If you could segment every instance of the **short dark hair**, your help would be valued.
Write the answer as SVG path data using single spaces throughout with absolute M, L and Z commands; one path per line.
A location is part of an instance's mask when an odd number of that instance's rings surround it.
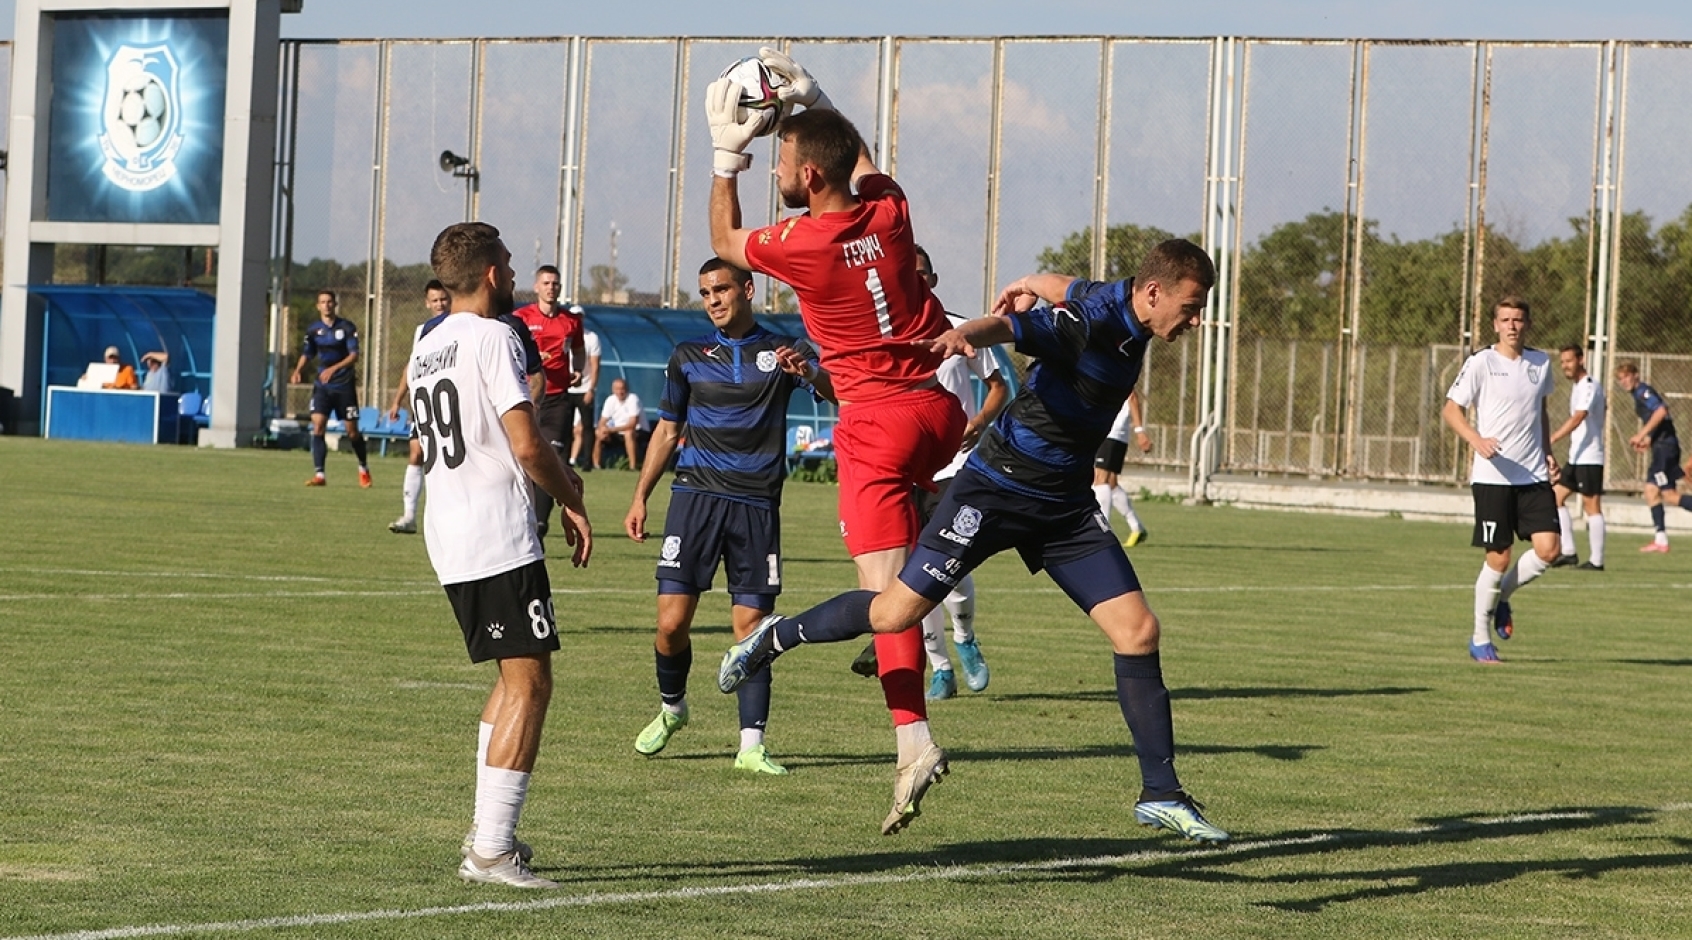
M 476 294 L 478 284 L 488 268 L 501 263 L 499 229 L 484 222 L 467 222 L 450 225 L 438 235 L 433 244 L 430 255 L 430 262 L 435 274 L 451 294 Z
M 1493 308 L 1495 316 L 1498 309 L 1512 309 L 1520 311 L 1523 316 L 1524 320 L 1531 320 L 1531 313 L 1528 302 L 1524 299 L 1517 295 L 1511 294 L 1503 297 L 1495 303 Z
M 1136 275 L 1136 285 L 1155 280 L 1167 289 L 1184 280 L 1194 281 L 1207 291 L 1214 287 L 1217 275 L 1214 264 L 1204 249 L 1185 239 L 1177 238 L 1163 241 L 1152 248 L 1144 258 Z
M 742 287 L 752 282 L 752 274 L 748 271 L 719 257 L 713 256 L 701 265 L 698 273 L 701 277 L 713 271 L 726 271 L 734 282 Z
M 1559 348 L 1559 353 L 1573 352 L 1577 359 L 1584 359 L 1584 348 L 1576 344 L 1569 344 Z
M 852 173 L 861 151 L 865 149 L 863 138 L 853 124 L 837 111 L 811 108 L 790 116 L 781 122 L 778 129 L 780 139 L 791 142 L 795 149 L 794 155 L 799 163 L 811 163 L 818 167 L 825 181 L 832 187 L 843 188 L 850 186 Z
M 919 244 L 914 246 L 914 252 L 927 266 L 930 273 L 932 274 L 934 270 L 933 260 L 930 255 L 924 247 Z
M 338 296 L 335 290 L 325 288 L 317 291 L 313 301 L 322 299 L 322 297 L 327 296 L 338 303 Z
M 1623 359 L 1616 365 L 1615 370 L 1617 374 L 1639 375 L 1638 363 L 1631 359 Z
M 439 279 L 432 279 L 426 283 L 424 288 L 425 294 L 434 291 L 439 291 L 451 294 Z
M 537 278 L 543 274 L 550 274 L 561 278 L 561 273 L 557 266 L 548 264 L 543 265 L 536 269 L 535 274 Z

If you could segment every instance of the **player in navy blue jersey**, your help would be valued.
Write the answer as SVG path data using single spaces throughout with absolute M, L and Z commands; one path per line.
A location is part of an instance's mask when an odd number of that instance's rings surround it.
M 359 407 L 353 367 L 359 358 L 358 330 L 353 323 L 337 315 L 338 301 L 334 290 L 320 290 L 315 301 L 320 318 L 306 328 L 301 354 L 289 381 L 298 385 L 310 357 L 316 356 L 318 364 L 310 405 L 312 426 L 311 449 L 315 473 L 306 486 L 326 486 L 326 423 L 331 414 L 340 415 L 358 461 L 360 486 L 371 487 L 366 441 L 359 429 Z
M 1642 381 L 1637 364 L 1631 360 L 1624 360 L 1616 366 L 1616 380 L 1631 396 L 1643 427 L 1628 440 L 1635 450 L 1651 454 L 1642 493 L 1650 511 L 1655 532 L 1654 540 L 1639 550 L 1646 553 L 1667 553 L 1669 549 L 1664 506 L 1664 497 L 1692 512 L 1692 495 L 1680 493 L 1678 487 L 1689 471 L 1680 465 L 1681 453 L 1675 425 L 1665 402 L 1656 390 Z
M 655 656 L 661 711 L 636 737 L 635 751 L 648 756 L 658 753 L 690 719 L 685 690 L 692 660 L 690 629 L 700 594 L 711 586 L 719 561 L 724 565 L 736 639 L 745 638 L 773 607 L 781 588 L 779 503 L 786 474 L 786 411 L 794 390 L 805 386 L 832 402 L 832 382 L 817 364 L 818 354 L 806 341 L 772 332 L 757 324 L 751 311 L 755 286 L 749 272 L 714 257 L 699 269 L 699 290 L 715 332 L 678 344 L 669 361 L 659 417 L 625 523 L 625 532 L 638 543 L 646 540 L 647 503 L 673 453 L 678 456 L 657 571 L 658 611 Z M 756 773 L 785 774 L 763 745 L 770 704 L 770 674 L 766 669 L 739 687 L 740 746 L 734 767 Z
M 779 653 L 805 642 L 835 642 L 869 633 L 899 632 L 919 622 L 961 578 L 994 554 L 1014 548 L 1032 572 L 1045 568 L 1064 592 L 1098 624 L 1112 644 L 1118 701 L 1134 742 L 1144 785 L 1134 808 L 1137 821 L 1202 841 L 1226 841 L 1228 834 L 1207 822 L 1176 777 L 1171 713 L 1158 655 L 1160 622 L 1147 605 L 1136 573 L 1092 497 L 1092 461 L 1139 376 L 1147 347 L 1154 336 L 1170 342 L 1199 323 L 1216 269 L 1202 248 L 1174 238 L 1153 247 L 1132 281 L 1097 283 L 1054 274 L 1031 275 L 1008 286 L 995 302 L 994 315 L 951 329 L 933 342 L 936 352 L 971 355 L 980 347 L 1014 341 L 1017 351 L 1038 359 L 1024 388 L 989 431 L 954 480 L 895 582 L 882 592 L 851 591 L 792 618 L 768 616 L 747 639 L 730 648 L 719 672 L 719 686 L 727 692 L 759 672 Z M 884 832 L 896 832 L 918 814 L 923 794 L 948 770 L 945 755 L 935 748 L 908 778 L 902 774 Z

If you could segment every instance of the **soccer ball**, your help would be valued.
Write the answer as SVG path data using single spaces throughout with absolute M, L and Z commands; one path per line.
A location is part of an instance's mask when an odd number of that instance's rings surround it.
M 156 77 L 145 73 L 132 76 L 125 82 L 117 115 L 119 124 L 128 129 L 132 137 L 136 151 L 144 151 L 158 141 L 169 121 L 168 100 L 164 89 Z
M 762 136 L 772 133 L 786 109 L 778 93 L 787 83 L 772 72 L 756 57 L 745 57 L 732 64 L 721 73 L 720 77 L 735 82 L 742 89 L 737 120 L 745 122 L 750 111 L 762 114 L 755 135 Z

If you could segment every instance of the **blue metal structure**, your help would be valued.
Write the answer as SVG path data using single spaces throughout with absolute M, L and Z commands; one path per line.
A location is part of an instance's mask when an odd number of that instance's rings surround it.
M 30 298 L 44 305 L 41 396 L 44 423 L 47 386 L 74 385 L 90 362 L 100 361 L 106 346 L 118 346 L 125 362 L 136 365 L 141 374 L 140 358 L 145 352 L 162 350 L 168 353 L 174 393 L 198 392 L 202 397 L 210 394 L 216 304 L 213 295 L 187 288 L 31 285 Z

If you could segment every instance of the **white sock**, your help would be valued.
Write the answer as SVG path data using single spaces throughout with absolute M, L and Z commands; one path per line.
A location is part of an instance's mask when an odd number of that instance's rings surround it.
M 1143 531 L 1143 526 L 1133 507 L 1132 502 L 1123 487 L 1117 486 L 1111 488 L 1111 497 L 1112 505 L 1128 524 L 1133 532 Z
M 1572 525 L 1572 517 L 1566 505 L 1558 507 L 1559 529 L 1562 556 L 1575 554 L 1576 548 Z
M 951 670 L 951 663 L 948 656 L 944 634 L 946 614 L 942 608 L 936 607 L 923 617 L 921 624 L 923 643 L 932 669 L 937 672 Z
M 1655 543 L 1661 545 L 1667 545 L 1669 542 L 1666 530 L 1662 529 L 1655 530 L 1654 541 Z
M 1106 484 L 1095 484 L 1092 488 L 1100 511 L 1108 522 L 1111 511 L 1111 499 L 1110 492 L 1112 488 Z
M 1604 563 L 1604 558 L 1606 534 L 1606 523 L 1605 518 L 1601 513 L 1586 517 L 1589 539 L 1589 563 L 1601 567 Z
M 473 844 L 473 853 L 483 860 L 495 860 L 510 854 L 513 850 L 515 832 L 526 797 L 530 774 L 504 768 L 486 767 L 478 782 L 477 793 L 476 832 Z
M 933 742 L 928 723 L 925 719 L 895 727 L 898 752 L 897 765 L 903 767 L 914 761 L 926 746 Z
M 421 466 L 408 465 L 405 471 L 402 488 L 403 506 L 403 520 L 415 520 L 418 506 L 423 488 L 424 471 Z
M 1494 608 L 1499 598 L 1500 586 L 1504 574 L 1483 563 L 1482 567 L 1475 586 L 1474 611 L 1474 629 L 1471 643 L 1482 645 L 1491 642 L 1491 622 Z
M 757 728 L 740 728 L 740 750 L 743 752 L 762 745 L 764 740 L 764 731 Z
M 685 696 L 681 699 L 674 703 L 666 702 L 661 701 L 661 709 L 675 715 L 681 715 L 686 709 Z
M 974 584 L 972 575 L 965 575 L 944 601 L 944 606 L 951 619 L 954 642 L 967 643 L 974 640 L 973 622 L 975 607 Z
M 1507 600 L 1521 587 L 1532 581 L 1549 568 L 1549 564 L 1540 559 L 1536 552 L 1528 551 L 1523 553 L 1516 565 L 1506 573 L 1500 586 L 1500 600 Z

